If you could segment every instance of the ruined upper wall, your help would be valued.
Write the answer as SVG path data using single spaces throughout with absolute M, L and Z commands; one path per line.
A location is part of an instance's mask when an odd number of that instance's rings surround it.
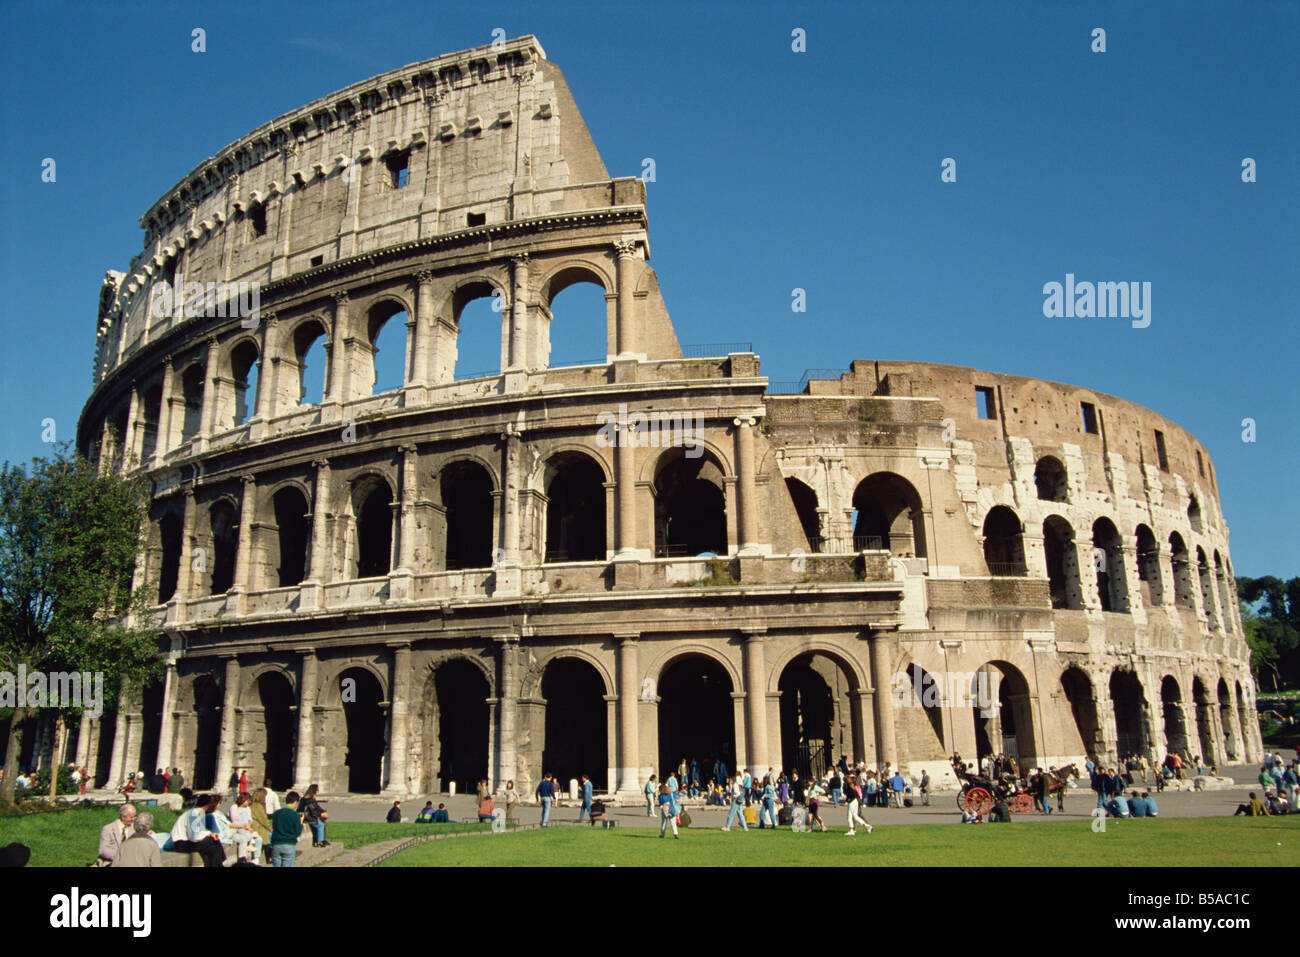
M 281 116 L 225 147 L 190 172 L 144 213 L 145 245 L 125 273 L 109 273 L 100 307 L 97 379 L 121 359 L 174 324 L 170 318 L 151 315 L 150 301 L 158 284 L 272 282 L 339 260 L 422 238 L 565 212 L 644 204 L 644 186 L 638 181 L 612 183 L 562 74 L 532 36 L 445 55 L 368 78 Z

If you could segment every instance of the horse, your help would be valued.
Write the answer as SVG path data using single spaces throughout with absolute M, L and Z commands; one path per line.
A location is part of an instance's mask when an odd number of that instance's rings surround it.
M 1046 773 L 1048 780 L 1043 800 L 1052 793 L 1056 793 L 1057 797 L 1058 810 L 1064 810 L 1063 796 L 1068 786 L 1068 778 L 1080 779 L 1081 775 L 1075 762 L 1063 767 L 1049 769 Z

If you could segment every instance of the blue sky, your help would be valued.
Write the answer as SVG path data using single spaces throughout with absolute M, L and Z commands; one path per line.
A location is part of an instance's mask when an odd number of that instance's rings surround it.
M 44 452 L 41 420 L 55 418 L 59 438 L 70 438 L 90 384 L 97 293 L 105 269 L 124 268 L 143 240 L 136 220 L 162 192 L 223 145 L 287 110 L 387 68 L 490 42 L 497 26 L 513 37 L 533 32 L 565 74 L 611 175 L 640 175 L 644 158 L 654 158 L 656 179 L 648 184 L 652 259 L 681 342 L 752 341 L 771 379 L 797 379 L 805 368 L 846 367 L 853 358 L 928 359 L 1079 384 L 1148 405 L 1193 432 L 1214 457 L 1238 575 L 1300 575 L 1297 535 L 1297 289 L 1299 4 L 891 3 L 859 4 L 441 4 L 220 4 L 5 4 L 0 12 L 0 102 L 8 143 L 0 158 L 0 262 L 6 295 L 4 352 L 0 358 L 0 459 L 23 460 Z M 1082 279 L 1152 282 L 1152 325 L 1136 330 L 1123 320 L 1044 319 L 1042 286 L 1070 272 Z M 573 360 L 602 352 L 588 343 L 556 343 L 556 353 Z M 940 183 L 940 161 L 957 160 L 957 183 Z M 207 30 L 207 53 L 190 52 L 192 28 Z M 57 182 L 41 183 L 42 158 L 57 159 Z M 806 289 L 808 312 L 791 313 L 792 288 Z M 1242 158 L 1256 160 L 1258 182 L 1241 182 Z M 1093 28 L 1106 29 L 1106 53 L 1091 52 Z M 1257 442 L 1242 442 L 1242 418 L 1256 420 Z M 791 51 L 792 29 L 806 30 L 807 52 Z

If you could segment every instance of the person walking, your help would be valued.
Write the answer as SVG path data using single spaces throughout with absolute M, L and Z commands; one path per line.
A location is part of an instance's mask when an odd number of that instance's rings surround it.
M 512 826 L 515 822 L 515 813 L 520 800 L 519 795 L 513 780 L 507 780 L 504 796 L 505 802 L 505 819 L 507 827 Z
M 839 771 L 834 771 L 830 777 L 828 786 L 831 794 L 833 807 L 838 807 L 840 803 L 843 793 L 843 780 Z M 843 757 L 840 762 L 843 763 Z
M 643 789 L 646 800 L 647 812 L 647 816 L 654 816 L 655 812 L 656 799 L 658 793 L 657 776 L 651 773 Z
M 593 797 L 593 784 L 586 774 L 580 775 L 581 789 L 581 803 L 578 821 L 580 822 L 586 819 L 590 820 Z
M 743 831 L 748 831 L 748 826 L 745 821 L 742 808 L 743 802 L 743 791 L 741 785 L 733 778 L 728 778 L 727 783 L 727 792 L 730 803 L 730 808 L 726 822 L 721 830 L 730 831 L 733 820 L 739 820 Z
M 770 827 L 776 828 L 775 806 L 776 794 L 775 788 L 769 775 L 764 784 L 762 794 L 762 803 L 759 818 L 760 829 L 764 826 L 763 821 L 766 816 Z
M 667 829 L 671 825 L 674 838 L 679 838 L 675 796 L 669 789 L 666 783 L 660 786 L 658 798 L 658 804 L 661 821 L 660 838 L 665 838 Z
M 542 813 L 540 827 L 548 826 L 551 809 L 555 798 L 555 787 L 549 775 L 544 775 L 536 790 L 536 795 L 541 803 Z
M 929 790 L 931 781 L 927 771 L 923 770 L 919 786 L 919 790 L 922 806 L 930 806 L 930 794 Z
M 852 776 L 848 779 L 845 794 L 847 801 L 847 819 L 848 827 L 847 836 L 856 835 L 856 824 L 862 824 L 869 835 L 874 828 L 867 821 L 860 816 L 859 811 L 861 792 L 857 783 L 856 776 Z

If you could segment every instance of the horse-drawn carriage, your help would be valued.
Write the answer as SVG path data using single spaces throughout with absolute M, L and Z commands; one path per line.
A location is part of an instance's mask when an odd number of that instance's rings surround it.
M 976 813 L 982 816 L 987 815 L 999 800 L 1004 801 L 1012 813 L 1030 813 L 1034 808 L 1034 794 L 1026 782 L 1009 775 L 1003 775 L 996 779 L 954 764 L 954 772 L 962 786 L 956 797 L 959 809 Z M 1076 766 L 1072 764 L 1062 768 L 1054 768 L 1045 773 L 1047 780 L 1044 798 L 1067 787 L 1067 778 L 1079 776 Z

